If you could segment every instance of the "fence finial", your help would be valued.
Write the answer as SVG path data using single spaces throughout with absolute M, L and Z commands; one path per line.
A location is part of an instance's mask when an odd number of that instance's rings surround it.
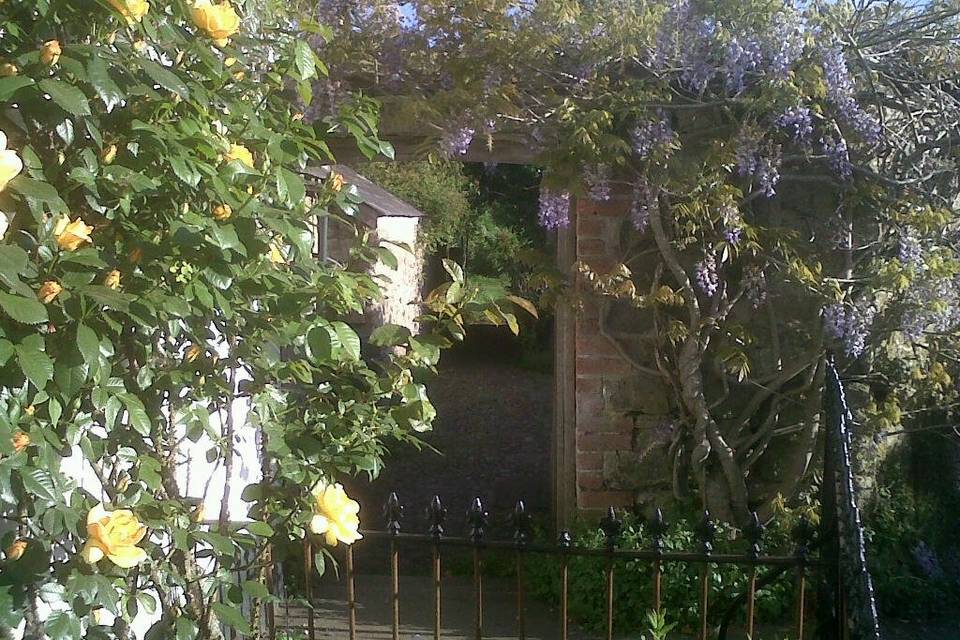
M 400 503 L 398 496 L 396 492 L 391 492 L 384 506 L 383 512 L 386 522 L 386 528 L 392 537 L 399 534 L 401 529 L 400 521 L 403 516 L 404 507 Z
M 701 550 L 704 555 L 708 555 L 712 553 L 713 549 L 713 544 L 716 534 L 716 525 L 711 518 L 710 510 L 704 509 L 703 519 L 697 527 L 696 532 L 701 541 Z
M 470 528 L 470 538 L 476 544 L 480 543 L 484 535 L 486 527 L 488 523 L 489 514 L 484 507 L 480 497 L 475 497 L 467 513 L 467 518 Z
M 524 546 L 529 542 L 530 534 L 531 517 L 526 509 L 524 501 L 520 498 L 517 502 L 512 515 L 512 522 L 514 529 L 514 540 L 520 546 Z
M 605 535 L 607 548 L 611 550 L 615 548 L 623 526 L 623 521 L 618 516 L 616 509 L 612 506 L 609 506 L 606 515 L 600 520 L 600 527 Z
M 428 532 L 435 540 L 439 540 L 444 534 L 444 526 L 447 510 L 442 504 L 440 497 L 435 494 L 427 508 L 427 518 L 429 525 Z
M 762 537 L 765 529 L 764 525 L 762 524 L 756 511 L 752 511 L 749 522 L 745 528 L 745 534 L 747 539 L 750 543 L 750 556 L 755 559 L 758 558 L 761 552 Z
M 664 550 L 664 536 L 668 528 L 668 526 L 664 519 L 661 507 L 656 507 L 653 518 L 649 521 L 648 526 L 651 535 L 653 550 L 658 554 L 662 554 Z

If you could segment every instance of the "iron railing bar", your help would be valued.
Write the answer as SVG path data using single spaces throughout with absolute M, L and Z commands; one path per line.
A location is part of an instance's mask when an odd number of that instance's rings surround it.
M 709 564 L 741 564 L 747 566 L 799 566 L 801 561 L 792 556 L 761 556 L 753 559 L 749 555 L 716 553 L 709 556 Z M 612 552 L 617 559 L 661 560 L 665 562 L 701 563 L 705 562 L 703 553 L 697 552 L 667 552 L 659 553 L 649 550 L 616 549 Z M 558 554 L 563 553 L 579 556 L 607 557 L 611 552 L 605 549 L 577 547 L 572 546 L 568 549 L 561 549 L 554 545 L 530 543 L 523 546 L 524 551 L 534 553 Z M 405 543 L 424 542 L 433 542 L 432 538 L 426 534 L 401 533 L 396 536 L 396 541 Z M 472 547 L 475 543 L 468 538 L 454 537 L 444 537 L 438 542 L 441 546 L 464 547 Z M 482 545 L 486 548 L 515 550 L 519 547 L 515 542 L 506 540 L 485 540 Z M 384 531 L 371 531 L 363 530 L 362 535 L 367 539 L 390 539 L 392 535 Z M 815 558 L 809 558 L 802 562 L 807 567 L 823 566 L 824 562 Z
M 355 577 L 354 558 L 352 545 L 347 545 L 346 552 L 346 567 L 348 610 L 348 620 L 349 640 L 356 640 L 357 623 L 356 618 L 356 600 Z
M 304 549 L 305 555 L 304 559 L 305 579 L 305 588 L 308 606 L 308 636 L 309 640 L 315 640 L 316 636 L 315 631 L 315 620 L 312 584 L 313 562 L 314 557 L 313 552 L 313 546 L 309 538 L 304 538 Z

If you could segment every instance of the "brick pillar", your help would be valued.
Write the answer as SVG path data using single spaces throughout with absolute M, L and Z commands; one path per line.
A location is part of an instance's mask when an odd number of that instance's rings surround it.
M 634 426 L 632 420 L 611 410 L 609 403 L 611 392 L 634 374 L 629 363 L 621 357 L 613 344 L 600 333 L 599 320 L 600 299 L 581 290 L 585 295 L 580 297 L 583 305 L 577 313 L 575 329 L 576 471 L 576 495 L 578 508 L 584 512 L 596 512 L 609 506 L 627 506 L 633 503 L 632 493 L 612 487 L 603 469 L 614 467 L 618 453 L 632 451 Z M 584 197 L 576 201 L 576 258 L 598 273 L 608 272 L 618 261 L 619 236 L 624 219 L 631 207 L 630 194 L 614 193 L 610 201 L 598 203 Z

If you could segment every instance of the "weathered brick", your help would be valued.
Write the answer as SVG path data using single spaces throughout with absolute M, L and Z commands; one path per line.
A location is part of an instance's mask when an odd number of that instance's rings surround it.
M 633 438 L 631 433 L 610 432 L 578 432 L 576 439 L 577 447 L 578 451 L 606 452 L 620 450 L 628 450 L 632 448 L 632 442 Z
M 624 376 L 631 373 L 631 368 L 628 362 L 619 357 L 611 357 L 587 355 L 581 356 L 578 352 L 576 362 L 576 367 L 577 377 L 594 377 L 598 376 L 609 377 Z
M 586 471 L 582 470 L 577 472 L 577 484 L 579 488 L 587 490 L 596 490 L 604 488 L 604 476 L 602 471 Z
M 617 349 L 611 341 L 611 340 L 601 335 L 592 335 L 588 334 L 582 335 L 578 334 L 576 338 L 576 352 L 578 356 L 585 356 L 589 355 L 619 358 L 621 357 Z
M 577 224 L 577 238 L 586 238 L 612 239 L 613 231 L 617 223 L 610 218 L 595 216 L 587 216 L 578 219 Z
M 576 454 L 577 468 L 578 472 L 583 471 L 602 471 L 604 462 L 603 452 L 590 452 L 578 451 Z
M 626 491 L 584 490 L 581 490 L 578 494 L 578 507 L 585 510 L 605 510 L 608 506 L 621 507 L 633 506 L 633 497 L 631 493 Z
M 587 199 L 578 200 L 577 212 L 578 218 L 582 216 L 622 216 L 627 214 L 631 206 L 631 199 L 627 198 L 620 198 L 601 202 L 597 202 Z
M 612 257 L 614 253 L 614 249 L 603 239 L 579 238 L 577 244 L 577 254 L 579 258 L 584 259 Z

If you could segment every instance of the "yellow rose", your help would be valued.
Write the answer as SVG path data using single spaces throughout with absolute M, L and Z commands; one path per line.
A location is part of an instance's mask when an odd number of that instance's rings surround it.
M 272 263 L 277 264 L 285 263 L 286 261 L 282 248 L 282 246 L 278 240 L 272 240 L 270 243 L 270 249 L 269 258 Z
M 24 554 L 28 545 L 27 541 L 22 539 L 17 539 L 7 547 L 5 551 L 6 557 L 9 560 L 14 561 L 20 559 Z
M 117 154 L 118 150 L 116 144 L 111 144 L 103 150 L 101 155 L 101 159 L 104 165 L 108 165 L 113 162 Z
M 5 189 L 9 181 L 16 177 L 23 170 L 23 164 L 20 158 L 15 151 L 6 149 L 7 142 L 7 138 L 4 132 L 0 131 L 0 192 Z
M 334 192 L 340 192 L 344 185 L 344 178 L 340 173 L 333 172 L 330 176 L 330 186 Z
M 12 440 L 13 447 L 16 453 L 19 453 L 26 449 L 31 443 L 31 439 L 29 435 L 21 430 L 18 430 L 13 433 Z
M 88 513 L 87 524 L 88 539 L 81 553 L 82 558 L 89 564 L 93 564 L 106 557 L 119 567 L 130 568 L 147 559 L 147 553 L 141 548 L 136 546 L 145 536 L 147 529 L 130 510 L 105 511 L 102 504 L 98 504 Z
M 90 234 L 95 228 L 85 224 L 81 218 L 76 218 L 73 222 L 69 222 L 69 218 L 65 216 L 58 220 L 53 232 L 59 247 L 64 250 L 73 251 L 79 248 L 85 243 L 92 242 Z
M 17 67 L 13 64 L 9 63 L 0 64 L 0 77 L 7 77 L 14 76 L 18 75 L 19 71 Z
M 229 38 L 239 30 L 240 18 L 228 1 L 223 1 L 218 4 L 213 4 L 208 0 L 196 0 L 192 9 L 192 17 L 194 22 L 204 34 L 213 40 L 216 45 L 221 47 L 226 45 Z
M 231 144 L 229 151 L 224 156 L 224 160 L 227 162 L 238 160 L 251 168 L 254 168 L 254 161 L 252 153 L 244 146 L 241 145 Z
M 40 50 L 40 61 L 47 66 L 52 66 L 57 64 L 62 53 L 62 49 L 58 40 L 50 40 L 43 44 Z
M 37 297 L 43 304 L 47 304 L 54 300 L 62 291 L 62 286 L 55 281 L 45 281 L 41 286 L 37 293 Z
M 317 535 L 323 535 L 327 544 L 334 547 L 340 542 L 350 545 L 363 536 L 358 532 L 359 524 L 359 519 L 358 515 L 360 507 L 357 502 L 349 498 L 340 484 L 327 485 L 322 483 L 314 489 L 313 494 L 315 505 L 315 513 L 310 523 L 310 530 Z
M 130 23 L 143 21 L 141 20 L 147 13 L 150 7 L 149 3 L 144 0 L 108 0 L 111 5 Z
M 185 351 L 185 360 L 191 363 L 195 361 L 203 352 L 203 348 L 197 345 L 192 345 Z
M 214 219 L 218 221 L 225 221 L 229 219 L 232 215 L 232 208 L 227 204 L 220 204 L 214 208 L 212 214 Z
M 104 281 L 104 285 L 109 288 L 114 290 L 119 289 L 121 280 L 121 271 L 114 269 L 108 273 L 105 277 Z
M 143 250 L 139 247 L 135 247 L 129 252 L 128 257 L 128 261 L 134 264 L 138 264 L 142 260 L 143 256 Z
M 229 68 L 233 66 L 237 61 L 238 60 L 234 57 L 228 57 L 223 61 L 224 67 Z
M 133 44 L 134 50 L 138 53 L 143 53 L 147 48 L 147 43 L 143 40 L 136 40 Z

